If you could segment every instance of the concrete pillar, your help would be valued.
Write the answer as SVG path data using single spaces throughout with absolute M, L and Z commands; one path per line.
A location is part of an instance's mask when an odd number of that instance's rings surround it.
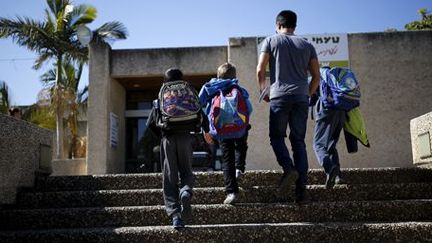
M 111 79 L 110 76 L 110 57 L 111 49 L 108 44 L 98 43 L 92 43 L 89 48 L 89 90 L 88 109 L 87 113 L 88 119 L 87 134 L 88 138 L 87 157 L 87 174 L 103 174 L 107 173 L 108 152 L 109 146 L 109 107 Z
M 242 86 L 247 89 L 250 95 L 250 100 L 254 110 L 252 114 L 250 122 L 252 126 L 249 134 L 248 143 L 249 147 L 248 151 L 246 168 L 247 170 L 260 169 L 278 169 L 280 168 L 276 161 L 275 157 L 271 148 L 268 133 L 268 128 L 269 106 L 266 102 L 259 103 L 259 93 L 256 76 L 256 68 L 258 60 L 257 42 L 257 38 L 253 37 L 254 38 L 230 38 L 228 46 L 228 60 L 235 65 L 237 69 L 237 76 Z

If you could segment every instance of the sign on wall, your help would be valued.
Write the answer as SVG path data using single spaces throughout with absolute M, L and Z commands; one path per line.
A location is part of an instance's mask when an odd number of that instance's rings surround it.
M 119 134 L 118 136 L 119 128 L 119 119 L 117 115 L 112 112 L 110 112 L 110 145 L 115 148 L 118 146 Z
M 340 33 L 338 34 L 322 34 L 302 35 L 298 35 L 304 38 L 313 45 L 317 53 L 319 62 L 321 66 L 330 66 L 349 67 L 348 37 L 346 33 Z M 262 42 L 265 38 L 264 37 L 257 38 L 258 44 L 257 49 L 259 54 L 261 50 Z
M 323 66 L 336 66 L 349 67 L 348 41 L 347 34 L 328 34 L 306 35 L 300 35 L 306 39 L 314 46 L 317 53 L 319 62 Z

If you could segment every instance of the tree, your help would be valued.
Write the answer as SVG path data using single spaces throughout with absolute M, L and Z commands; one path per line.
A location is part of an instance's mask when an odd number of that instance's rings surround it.
M 7 85 L 6 82 L 0 80 L 0 114 L 8 114 L 9 106 L 10 108 L 10 103 L 9 90 Z
M 414 21 L 409 23 L 405 25 L 405 29 L 408 30 L 432 30 L 432 14 L 425 8 L 421 8 L 423 9 L 418 10 L 418 12 L 422 17 L 422 19 L 418 21 Z
M 74 63 L 71 59 L 66 59 L 63 63 L 61 74 L 61 83 L 56 83 L 57 71 L 55 67 L 41 76 L 41 80 L 44 84 L 45 88 L 49 94 L 50 99 L 49 104 L 53 110 L 59 110 L 63 113 L 65 113 L 67 125 L 70 132 L 69 145 L 70 143 L 69 158 L 76 157 L 76 153 L 75 152 L 77 148 L 78 138 L 78 116 L 80 112 L 80 108 L 85 110 L 87 102 L 87 93 L 88 89 L 87 85 L 81 92 L 78 87 L 82 72 L 83 67 L 83 63 Z
M 76 6 L 72 5 L 70 0 L 46 0 L 48 7 L 45 11 L 45 19 L 42 21 L 35 20 L 25 17 L 18 17 L 14 19 L 0 18 L 0 38 L 7 38 L 11 37 L 14 42 L 37 53 L 38 57 L 33 67 L 38 70 L 47 60 L 53 60 L 56 66 L 56 84 L 55 88 L 61 92 L 62 86 L 56 86 L 62 84 L 62 68 L 65 58 L 85 63 L 88 59 L 88 48 L 81 45 L 78 40 L 77 35 L 77 28 L 82 25 L 88 24 L 95 20 L 97 12 L 95 8 L 84 4 Z M 126 29 L 120 22 L 115 21 L 104 24 L 93 32 L 94 41 L 109 41 L 119 39 L 125 39 L 127 35 Z M 63 127 L 63 115 L 60 104 L 56 113 L 56 133 L 57 137 L 56 142 L 57 146 L 56 157 L 60 159 L 62 155 Z

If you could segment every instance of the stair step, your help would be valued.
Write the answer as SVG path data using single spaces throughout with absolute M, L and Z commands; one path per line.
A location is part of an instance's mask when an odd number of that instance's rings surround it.
M 432 237 L 432 222 L 410 222 L 376 223 L 363 222 L 359 223 L 306 223 L 245 224 L 237 225 L 213 225 L 189 226 L 181 230 L 175 230 L 168 226 L 156 227 L 138 227 L 104 228 L 74 229 L 17 231 L 13 232 L 0 232 L 0 242 L 57 242 L 61 243 L 68 242 L 180 242 L 342 242 L 428 242 Z
M 75 190 L 79 191 L 90 190 L 138 189 L 153 188 L 161 188 L 162 182 L 162 177 L 160 173 L 153 173 L 149 174 L 117 174 L 99 175 L 77 176 L 52 176 L 38 179 L 36 191 L 68 191 Z M 432 169 L 420 168 L 373 168 L 359 169 L 342 169 L 343 176 L 346 181 L 351 184 L 380 183 L 397 183 L 420 182 L 432 182 Z M 247 171 L 242 181 L 243 185 L 248 187 L 256 185 L 264 186 L 269 185 L 277 185 L 282 174 L 281 171 Z M 223 182 L 223 176 L 222 172 L 196 172 L 196 187 L 213 187 L 221 186 Z M 324 171 L 315 169 L 309 171 L 309 184 L 324 184 L 325 178 Z
M 142 189 L 140 190 L 115 190 L 81 191 L 43 192 L 32 192 L 20 193 L 18 197 L 17 208 L 49 208 L 72 207 L 138 206 L 147 205 L 163 205 L 163 200 L 162 189 Z M 322 185 L 307 185 L 307 198 L 311 201 L 342 201 L 365 200 L 384 200 L 407 199 L 432 199 L 432 183 L 406 183 L 402 184 L 354 184 L 336 185 L 334 189 L 328 190 Z M 278 202 L 293 201 L 293 192 L 287 197 L 279 197 L 277 187 L 259 187 L 255 186 L 250 188 L 240 187 L 239 202 L 246 203 L 271 203 Z M 216 188 L 194 188 L 194 194 L 193 203 L 198 204 L 215 204 L 222 203 L 225 198 L 225 191 L 221 186 Z
M 422 200 L 365 201 L 319 202 L 314 202 L 302 205 L 292 203 L 282 204 L 277 203 L 271 204 L 245 204 L 239 203 L 234 206 L 221 204 L 201 205 L 193 205 L 194 218 L 189 224 L 233 224 L 256 223 L 309 222 L 354 222 L 367 221 L 384 222 L 407 221 L 432 221 L 432 199 L 424 199 Z M 156 206 L 114 207 L 82 208 L 43 209 L 23 210 L 6 210 L 0 211 L 0 230 L 13 229 L 34 229 L 63 228 L 146 226 L 168 225 L 169 221 L 163 205 Z

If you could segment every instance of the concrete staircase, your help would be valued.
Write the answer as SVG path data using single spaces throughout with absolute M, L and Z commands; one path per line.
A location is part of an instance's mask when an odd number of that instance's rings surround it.
M 432 241 L 432 170 L 415 168 L 382 168 L 378 169 L 347 169 L 342 172 L 348 184 L 338 185 L 333 190 L 326 190 L 324 186 L 325 176 L 322 171 L 310 170 L 307 190 L 309 202 L 303 205 L 294 204 L 292 198 L 279 199 L 276 186 L 281 172 L 269 171 L 248 171 L 241 180 L 240 202 L 234 206 L 221 204 L 225 198 L 222 173 L 197 173 L 197 183 L 193 200 L 194 218 L 185 229 L 173 230 L 164 210 L 163 204 L 160 174 L 132 174 L 39 178 L 34 189 L 27 189 L 19 194 L 16 205 L 10 205 L 0 211 L 0 242 L 428 242 Z

